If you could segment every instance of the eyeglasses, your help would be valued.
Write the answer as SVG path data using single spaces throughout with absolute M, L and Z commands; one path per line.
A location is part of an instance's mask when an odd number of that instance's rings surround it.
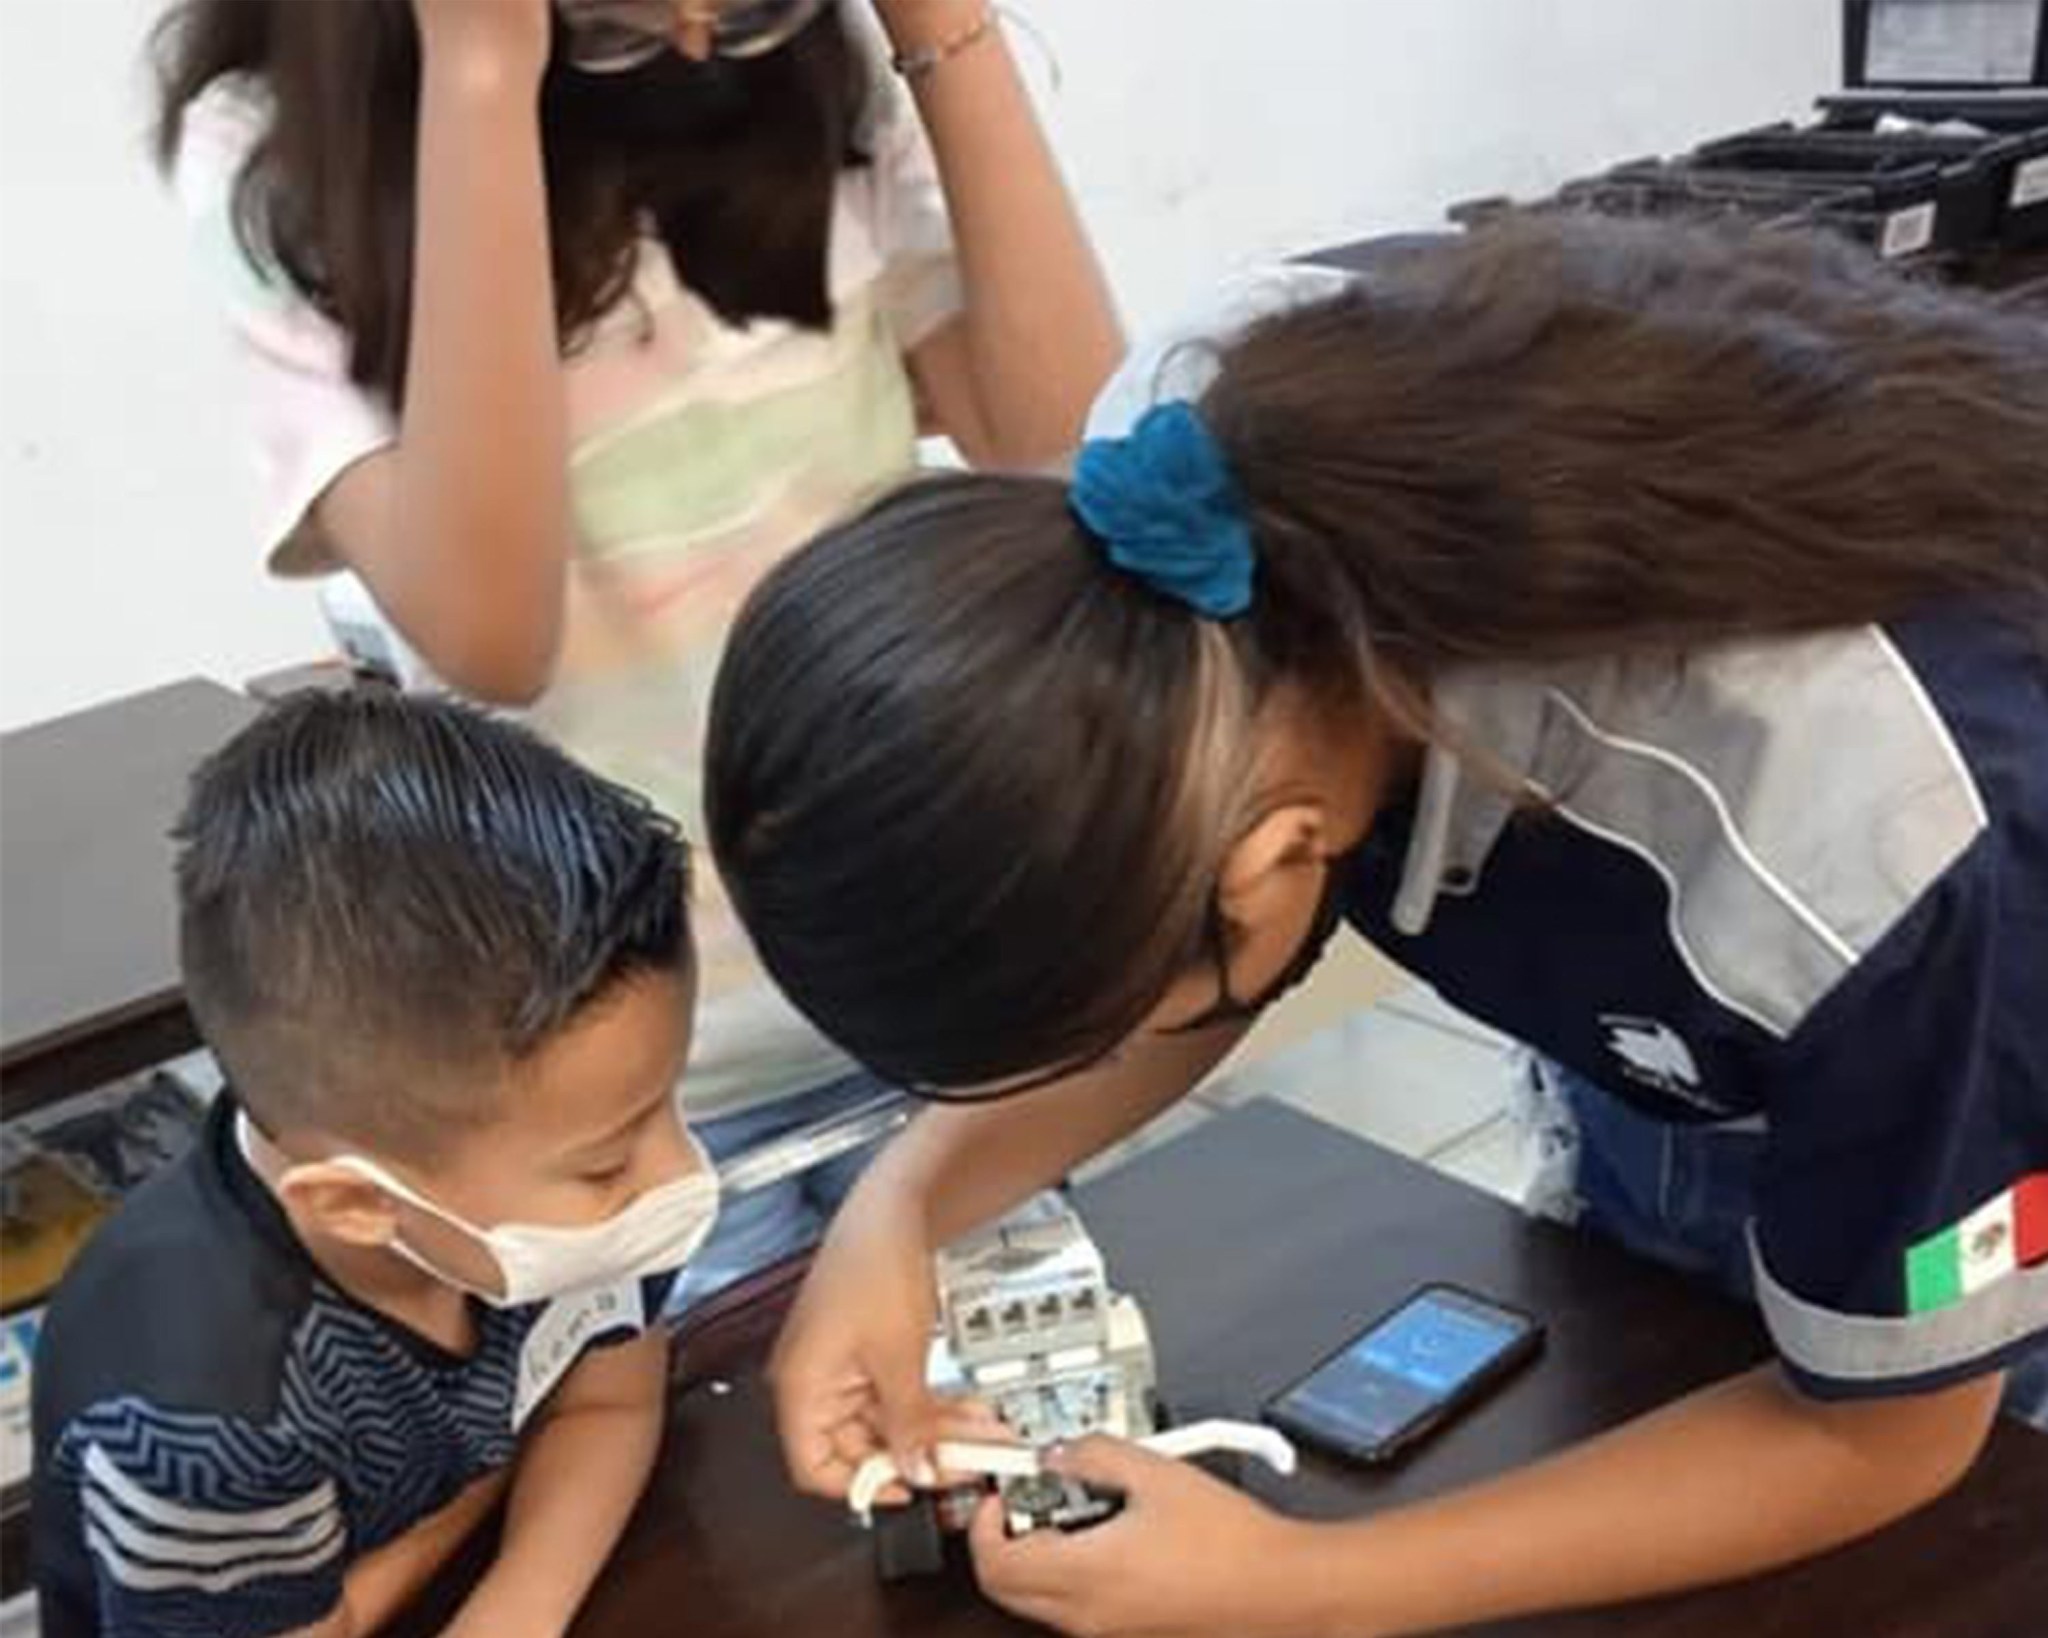
M 672 48 L 677 26 L 684 13 L 676 0 L 557 0 L 569 34 L 568 59 L 575 68 L 594 74 L 622 73 L 641 66 Z M 834 0 L 725 0 L 699 17 L 710 25 L 712 50 L 722 58 L 743 59 L 762 57 L 788 44 L 832 4 Z

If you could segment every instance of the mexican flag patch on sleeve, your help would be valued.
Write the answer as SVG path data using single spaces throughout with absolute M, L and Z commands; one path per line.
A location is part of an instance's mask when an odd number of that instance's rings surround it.
M 1909 1248 L 1905 1260 L 1908 1311 L 1916 1315 L 1946 1308 L 2022 1269 L 2048 1262 L 2048 1171 L 2025 1178 L 1949 1227 Z

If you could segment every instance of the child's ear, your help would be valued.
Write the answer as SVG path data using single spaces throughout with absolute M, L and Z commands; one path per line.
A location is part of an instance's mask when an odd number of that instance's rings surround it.
M 394 1239 L 398 1228 L 397 1204 L 375 1184 L 347 1167 L 316 1162 L 291 1166 L 275 1184 L 276 1193 L 296 1225 L 313 1230 L 330 1239 L 365 1248 L 384 1247 Z

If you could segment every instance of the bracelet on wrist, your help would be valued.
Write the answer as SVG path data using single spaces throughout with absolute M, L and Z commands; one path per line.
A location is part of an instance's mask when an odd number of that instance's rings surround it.
M 1000 14 L 994 6 L 987 6 L 970 22 L 955 32 L 923 46 L 898 49 L 892 58 L 892 67 L 907 81 L 915 83 L 928 77 L 948 62 L 970 51 L 995 35 L 1000 23 Z

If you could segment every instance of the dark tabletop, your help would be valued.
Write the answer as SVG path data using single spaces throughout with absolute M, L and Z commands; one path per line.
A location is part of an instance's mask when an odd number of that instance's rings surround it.
M 0 1049 L 8 1113 L 189 1049 L 195 1042 L 178 990 L 170 834 L 192 767 L 257 714 L 256 702 L 217 684 L 195 678 L 0 737 Z
M 1383 1477 L 1309 1458 L 1296 1480 L 1253 1477 L 1255 1491 L 1303 1516 L 1359 1515 L 1432 1494 L 1548 1453 L 1764 1356 L 1763 1337 L 1750 1314 L 1572 1232 L 1528 1222 L 1491 1198 L 1277 1104 L 1256 1104 L 1217 1119 L 1080 1192 L 1082 1211 L 1107 1253 L 1115 1282 L 1139 1296 L 1153 1325 L 1163 1392 L 1175 1416 L 1246 1415 L 1366 1322 L 1429 1280 L 1457 1281 L 1536 1312 L 1550 1327 L 1547 1354 L 1486 1404 Z M 934 1638 L 1030 1631 L 979 1601 L 966 1577 L 884 1589 L 873 1576 L 868 1541 L 835 1509 L 789 1492 L 771 1432 L 756 1348 L 741 1348 L 730 1376 L 684 1390 L 652 1494 L 576 1630 L 577 1638 Z M 1586 1616 L 1549 1618 L 1494 1630 L 1541 1634 L 1620 1633 L 1668 1638 L 2039 1638 L 2048 1631 L 2048 1438 L 2004 1423 L 1972 1478 L 1945 1501 L 1861 1545 L 1746 1585 Z

